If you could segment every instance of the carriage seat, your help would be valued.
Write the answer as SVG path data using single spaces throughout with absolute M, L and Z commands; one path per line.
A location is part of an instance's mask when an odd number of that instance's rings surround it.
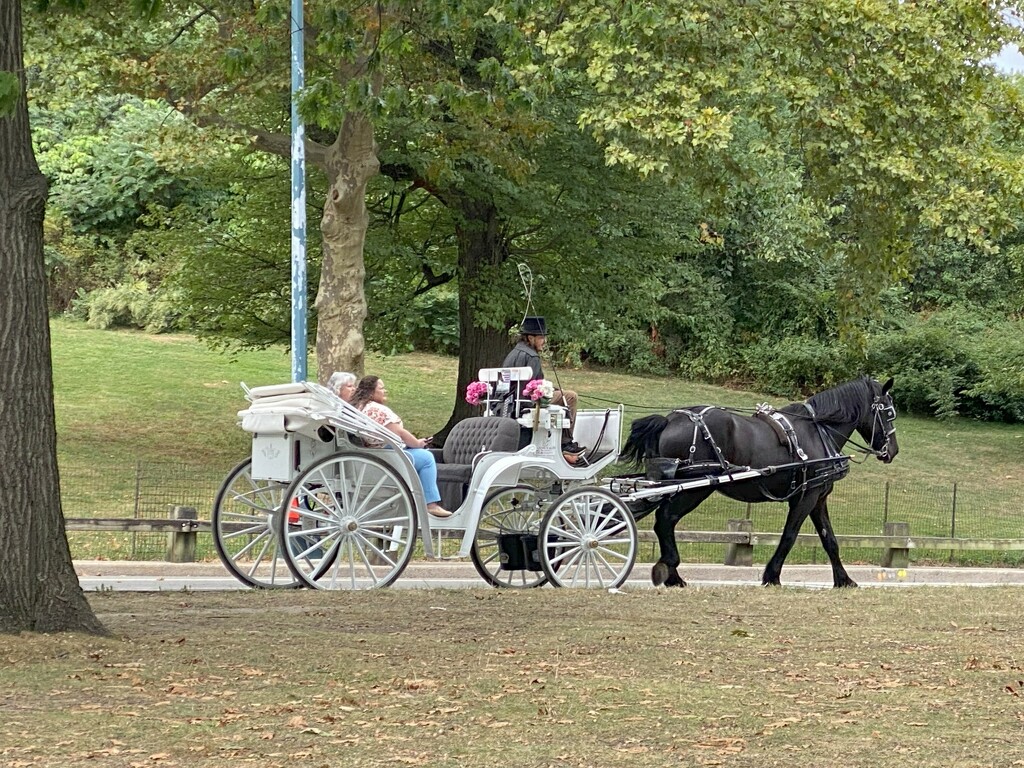
M 474 459 L 480 454 L 486 452 L 514 452 L 519 449 L 520 435 L 520 426 L 514 419 L 500 417 L 472 417 L 459 422 L 450 432 L 442 449 L 432 449 L 437 465 L 437 476 L 442 506 L 455 511 L 462 503 L 473 472 Z

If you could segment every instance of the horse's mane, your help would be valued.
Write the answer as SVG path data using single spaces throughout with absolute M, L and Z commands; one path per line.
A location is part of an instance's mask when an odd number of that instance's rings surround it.
M 823 422 L 858 424 L 864 415 L 864 408 L 872 400 L 871 379 L 867 375 L 839 385 L 811 396 L 806 402 L 814 409 L 816 419 Z

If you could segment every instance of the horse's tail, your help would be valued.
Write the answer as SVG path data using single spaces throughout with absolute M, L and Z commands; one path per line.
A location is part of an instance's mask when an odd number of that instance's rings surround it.
M 659 455 L 658 450 L 659 438 L 669 422 L 668 418 L 658 413 L 632 421 L 629 436 L 619 458 L 630 462 L 639 467 L 645 459 Z

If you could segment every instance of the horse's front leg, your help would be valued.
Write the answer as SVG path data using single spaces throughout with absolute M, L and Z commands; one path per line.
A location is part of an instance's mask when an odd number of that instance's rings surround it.
M 696 494 L 680 493 L 661 502 L 656 510 L 654 528 L 659 544 L 659 559 L 652 569 L 652 581 L 655 586 L 672 586 L 683 587 L 687 584 L 680 576 L 677 569 L 680 559 L 674 533 L 675 527 L 681 518 L 698 506 L 711 492 L 700 492 Z
M 828 494 L 824 494 L 810 515 L 812 521 L 818 534 L 824 550 L 828 556 L 831 564 L 835 588 L 852 587 L 858 587 L 857 583 L 849 576 L 840 559 L 839 548 L 830 520 L 827 505 Z
M 763 573 L 762 582 L 763 586 L 781 586 L 780 575 L 785 560 L 795 543 L 801 527 L 817 501 L 817 496 L 810 497 L 806 496 L 790 502 L 790 508 L 778 546 L 767 564 Z

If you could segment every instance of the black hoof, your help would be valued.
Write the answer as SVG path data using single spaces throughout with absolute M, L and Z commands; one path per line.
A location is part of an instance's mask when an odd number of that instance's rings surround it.
M 676 569 L 659 560 L 653 567 L 651 575 L 653 586 L 685 587 L 686 583 L 678 574 Z
M 680 577 L 679 577 L 677 573 L 673 573 L 667 581 L 665 582 L 666 586 L 673 587 L 686 587 L 687 583 Z
M 781 586 L 780 574 L 771 575 L 766 571 L 762 577 L 762 586 L 768 587 L 771 586 Z
M 837 582 L 834 584 L 834 588 L 857 588 L 859 585 L 853 580 L 848 578 L 841 582 Z

